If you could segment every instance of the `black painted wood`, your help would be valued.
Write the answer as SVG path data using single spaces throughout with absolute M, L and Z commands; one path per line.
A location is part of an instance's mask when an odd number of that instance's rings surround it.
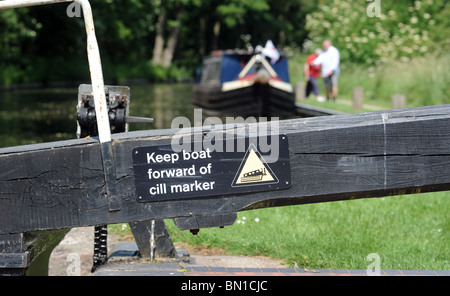
M 178 130 L 152 130 L 118 134 L 114 135 L 112 144 L 116 166 L 119 211 L 109 212 L 103 173 L 100 145 L 96 139 L 82 139 L 0 149 L 0 234 L 75 227 L 168 218 L 218 215 L 256 208 L 301 204 L 444 190 L 450 190 L 450 104 L 401 110 L 329 116 L 279 121 L 279 133 L 286 134 L 289 139 L 292 185 L 290 189 L 258 193 L 196 198 L 161 202 L 140 203 L 136 201 L 131 153 L 134 147 L 170 144 L 171 138 Z M 254 137 L 256 128 L 260 128 L 267 123 L 249 125 L 249 135 Z M 193 133 L 208 133 L 208 127 L 192 129 Z M 226 126 L 227 132 L 232 131 L 234 127 Z

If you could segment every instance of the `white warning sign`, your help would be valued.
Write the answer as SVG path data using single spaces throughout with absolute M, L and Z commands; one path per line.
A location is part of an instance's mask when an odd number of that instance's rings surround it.
M 250 144 L 248 149 L 243 159 L 236 175 L 233 181 L 232 186 L 253 186 L 264 183 L 265 184 L 274 184 L 278 183 L 278 179 L 272 171 L 269 166 L 253 144 Z

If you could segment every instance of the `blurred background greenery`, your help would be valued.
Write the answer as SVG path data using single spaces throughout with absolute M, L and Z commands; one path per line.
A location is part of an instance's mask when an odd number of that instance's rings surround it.
M 334 0 L 309 1 L 305 0 L 145 0 L 92 0 L 97 36 L 101 51 L 105 80 L 118 85 L 134 79 L 152 82 L 192 80 L 203 56 L 215 50 L 222 49 L 254 47 L 271 39 L 279 49 L 285 51 L 291 59 L 291 82 L 303 80 L 302 67 L 307 55 L 321 45 L 322 40 L 329 38 L 340 51 L 342 68 L 341 83 L 342 95 L 346 96 L 353 85 L 362 85 L 365 89 L 367 98 L 374 100 L 387 100 L 393 92 L 403 92 L 414 105 L 449 103 L 449 93 L 450 3 L 444 0 L 412 0 L 390 1 L 378 0 L 378 16 L 370 16 L 372 2 L 353 0 L 340 1 Z M 44 86 L 63 81 L 76 82 L 89 80 L 89 70 L 86 61 L 86 44 L 83 20 L 77 17 L 69 18 L 66 11 L 68 2 L 56 5 L 4 10 L 0 12 L 0 86 L 6 87 L 14 85 L 37 83 Z

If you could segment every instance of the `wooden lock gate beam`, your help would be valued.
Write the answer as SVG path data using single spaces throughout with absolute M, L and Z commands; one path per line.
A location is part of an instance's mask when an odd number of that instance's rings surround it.
M 223 195 L 207 196 L 139 202 L 134 181 L 137 177 L 134 171 L 132 155 L 134 149 L 170 145 L 172 137 L 180 130 L 153 130 L 124 133 L 113 135 L 112 146 L 116 169 L 119 211 L 109 211 L 103 172 L 100 143 L 96 138 L 72 140 L 14 147 L 0 149 L 0 234 L 26 233 L 32 231 L 47 230 L 158 219 L 173 218 L 182 229 L 208 227 L 208 222 L 202 226 L 202 221 L 216 221 L 211 224 L 232 224 L 236 212 L 250 209 L 415 193 L 446 190 L 450 188 L 450 105 L 442 105 L 399 110 L 279 121 L 279 133 L 287 136 L 291 181 L 289 188 L 258 192 L 240 193 L 228 193 L 224 190 Z M 209 132 L 207 127 L 190 130 L 187 135 Z M 268 122 L 248 125 L 250 137 L 254 128 L 260 128 Z M 215 132 L 226 133 L 234 128 L 226 128 Z

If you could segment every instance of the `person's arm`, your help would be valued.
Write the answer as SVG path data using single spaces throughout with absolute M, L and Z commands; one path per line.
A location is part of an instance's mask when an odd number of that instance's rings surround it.
M 332 51 L 330 57 L 330 69 L 334 69 L 328 73 L 329 76 L 335 73 L 335 72 L 338 68 L 339 64 L 339 53 L 336 48 L 335 50 Z
M 321 64 L 323 60 L 323 56 L 325 55 L 321 54 L 318 57 L 312 61 L 312 65 L 315 65 L 316 66 Z

